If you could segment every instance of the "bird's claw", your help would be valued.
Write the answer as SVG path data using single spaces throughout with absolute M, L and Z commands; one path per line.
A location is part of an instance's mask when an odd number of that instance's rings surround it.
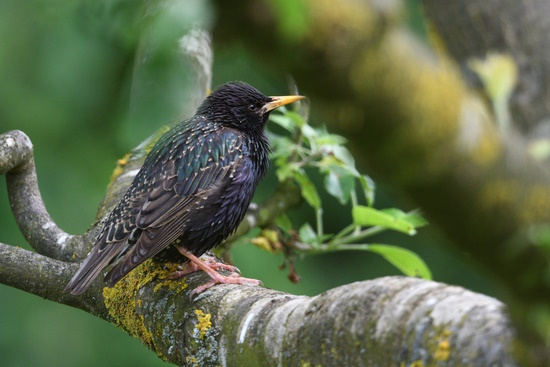
M 235 273 L 230 274 L 232 275 L 227 276 L 219 275 L 219 278 L 212 280 L 204 284 L 197 287 L 191 292 L 190 296 L 193 297 L 193 296 L 201 293 L 215 285 L 220 284 L 235 284 L 253 286 L 261 286 L 264 284 L 260 281 L 255 279 L 241 277 L 241 276 Z

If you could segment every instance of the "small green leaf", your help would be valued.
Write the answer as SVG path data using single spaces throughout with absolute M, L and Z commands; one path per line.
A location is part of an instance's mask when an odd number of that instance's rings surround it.
M 326 175 L 324 180 L 325 188 L 327 192 L 339 200 L 342 205 L 345 205 L 348 201 L 350 197 L 351 191 L 355 189 L 355 179 L 349 172 L 344 169 L 337 167 L 340 169 L 333 169 Z
M 316 146 L 317 131 L 307 124 L 305 124 L 301 127 L 301 131 L 303 135 L 303 136 L 307 138 L 312 149 Z
M 359 175 L 358 178 L 359 181 L 363 190 L 364 195 L 368 205 L 371 206 L 374 204 L 375 196 L 374 197 L 376 185 L 373 180 L 367 175 Z
M 299 232 L 300 240 L 305 243 L 312 244 L 316 244 L 317 242 L 317 235 L 309 223 L 304 223 L 299 230 Z
M 357 206 L 352 209 L 353 220 L 355 224 L 363 226 L 379 226 L 396 230 L 413 236 L 416 232 L 413 225 L 404 219 L 394 217 L 393 215 L 370 207 L 362 206 Z
M 281 157 L 288 158 L 292 153 L 296 147 L 292 140 L 286 137 L 278 137 L 274 139 L 271 135 L 270 139 L 273 149 L 270 155 L 271 159 Z
M 349 167 L 354 168 L 355 168 L 355 162 L 353 157 L 347 148 L 344 147 L 339 145 L 332 145 L 331 144 L 330 149 L 331 150 L 333 155 Z
M 343 145 L 347 143 L 347 139 L 339 135 L 326 133 L 322 135 L 317 139 L 317 143 L 320 145 Z
M 306 125 L 306 123 L 303 118 L 300 114 L 294 111 L 287 111 L 284 115 L 291 119 L 296 127 L 301 128 Z
M 379 211 L 389 214 L 395 218 L 401 219 L 406 221 L 410 224 L 415 228 L 423 227 L 429 223 L 419 214 L 414 212 L 408 214 L 399 209 L 395 208 L 386 208 Z
M 284 232 L 288 234 L 292 229 L 292 224 L 290 218 L 285 214 L 280 214 L 276 219 L 276 225 Z
M 293 176 L 299 168 L 299 166 L 295 163 L 286 163 L 282 165 L 276 170 L 276 174 L 280 183 L 289 177 Z
M 395 218 L 403 219 L 406 218 L 407 214 L 401 210 L 396 208 L 388 208 L 384 209 L 380 209 L 379 211 L 390 215 Z
M 422 259 L 418 255 L 411 251 L 400 247 L 382 244 L 371 244 L 367 250 L 377 253 L 383 257 L 407 276 L 412 276 L 419 277 L 430 280 L 433 277 L 430 270 Z
M 285 114 L 273 114 L 271 115 L 270 116 L 270 121 L 280 126 L 290 132 L 293 132 L 297 127 L 294 121 Z
M 321 207 L 321 200 L 317 191 L 317 190 L 307 175 L 300 171 L 296 171 L 293 176 L 299 185 L 301 189 L 301 193 L 303 197 L 310 206 L 317 210 Z
M 405 220 L 410 223 L 416 228 L 419 228 L 425 226 L 429 224 L 427 220 L 419 214 L 417 213 L 406 214 Z

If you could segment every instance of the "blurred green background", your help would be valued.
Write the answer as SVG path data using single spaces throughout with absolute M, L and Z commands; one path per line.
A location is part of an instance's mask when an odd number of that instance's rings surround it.
M 23 130 L 33 141 L 39 183 L 44 201 L 52 217 L 68 233 L 83 233 L 92 222 L 117 159 L 163 125 L 179 118 L 184 80 L 180 77 L 182 65 L 175 61 L 173 49 L 178 37 L 198 21 L 211 26 L 216 17 L 207 1 L 170 2 L 171 6 L 144 20 L 142 1 L 35 1 L 1 0 L 0 8 L 0 133 L 15 129 Z M 165 364 L 138 342 L 115 327 L 81 311 L 50 302 L 0 284 L 0 365 L 4 367 L 25 366 L 152 366 Z M 302 278 L 300 284 L 292 284 L 286 279 L 287 271 L 278 269 L 283 257 L 266 253 L 247 243 L 240 243 L 232 248 L 233 259 L 245 276 L 261 279 L 267 287 L 296 294 L 313 295 L 345 283 L 400 273 L 384 260 L 372 253 L 346 253 L 304 258 L 297 262 L 297 269 Z M 412 238 L 399 234 L 381 234 L 375 242 L 400 245 L 418 253 L 429 265 L 436 281 L 460 285 L 475 291 L 499 296 L 493 284 L 475 270 L 463 254 L 451 253 L 436 228 L 428 227 Z M 250 83 L 266 94 L 283 94 L 287 92 L 286 77 L 281 71 L 268 69 L 240 44 L 214 44 L 213 86 L 232 80 L 242 80 Z M 17 228 L 10 211 L 4 178 L 0 182 L 0 242 L 29 249 Z M 349 208 L 342 209 L 334 198 L 324 196 L 326 232 L 334 232 L 350 222 Z M 415 209 L 414 205 L 378 181 L 376 208 L 396 206 L 404 210 Z M 149 42 L 159 46 L 151 54 L 140 75 L 136 75 L 136 53 L 144 27 L 149 31 Z M 257 197 L 266 197 L 275 185 L 275 177 L 272 171 L 258 190 Z M 314 220 L 312 211 L 305 206 L 291 214 L 298 223 Z M 409 8 L 412 12 L 411 23 L 416 29 L 423 30 L 416 1 L 410 1 Z M 313 125 L 326 122 L 313 120 Z

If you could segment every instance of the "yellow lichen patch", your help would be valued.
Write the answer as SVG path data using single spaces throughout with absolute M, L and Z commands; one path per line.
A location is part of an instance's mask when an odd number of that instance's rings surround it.
M 319 49 L 323 52 L 332 54 L 331 60 L 336 62 L 348 60 L 351 58 L 345 56 L 351 54 L 354 50 L 350 45 L 361 44 L 361 40 L 373 37 L 379 24 L 373 11 L 369 11 L 365 9 L 364 4 L 355 2 L 336 2 L 329 0 L 310 0 L 310 6 L 308 7 L 310 24 L 308 38 L 308 43 L 312 46 Z M 342 42 L 342 39 L 351 39 L 354 41 Z
M 128 153 L 125 155 L 117 161 L 117 163 L 120 167 L 124 167 L 127 163 L 130 156 L 130 154 Z
M 376 108 L 381 110 L 387 123 L 396 125 L 389 143 L 394 145 L 387 148 L 392 154 L 412 154 L 415 159 L 422 160 L 423 173 L 415 169 L 416 175 L 436 174 L 453 166 L 450 144 L 455 142 L 460 131 L 460 124 L 462 113 L 461 101 L 468 95 L 459 73 L 450 61 L 443 58 L 439 60 L 428 58 L 419 44 L 402 32 L 393 32 L 388 34 L 378 48 L 369 48 L 356 58 L 349 71 L 349 81 L 359 98 L 370 104 L 376 101 Z
M 424 367 L 423 363 L 421 362 L 423 361 L 417 360 L 419 361 L 415 361 L 411 363 L 410 367 Z
M 154 344 L 153 335 L 147 328 L 145 324 L 143 314 L 139 313 L 138 311 L 142 303 L 137 297 L 138 290 L 143 286 L 161 275 L 165 274 L 167 270 L 160 264 L 156 263 L 152 260 L 148 260 L 129 273 L 120 281 L 111 288 L 105 287 L 103 290 L 104 303 L 112 319 L 113 323 L 120 327 L 131 335 L 139 339 L 152 350 L 163 357 L 157 350 Z
M 408 132 L 418 141 L 428 144 L 435 142 L 448 149 L 447 143 L 454 140 L 459 130 L 459 118 L 462 112 L 458 104 L 451 104 L 442 102 L 464 97 L 464 91 L 451 67 L 442 61 L 438 69 L 422 67 L 418 69 L 417 73 L 411 72 L 407 78 L 411 78 L 407 82 L 412 88 L 416 88 L 417 92 L 404 99 L 402 106 L 405 110 L 404 112 L 411 117 L 411 128 Z M 401 80 L 395 80 L 394 83 L 401 83 Z
M 460 103 L 449 103 L 449 101 L 461 101 L 467 94 L 458 72 L 448 59 L 430 60 L 425 59 L 412 40 L 405 34 L 395 32 L 382 44 L 380 49 L 368 50 L 358 59 L 350 74 L 350 81 L 355 90 L 361 93 L 374 93 L 381 94 L 397 107 L 400 114 L 409 120 L 401 121 L 412 125 L 408 132 L 413 133 L 427 142 L 442 139 L 448 142 L 448 138 L 456 136 L 461 109 Z M 404 63 L 403 60 L 416 61 Z
M 139 339 L 153 350 L 154 344 L 151 332 L 146 327 L 143 321 L 143 316 L 136 313 L 135 286 L 127 286 L 121 281 L 111 288 L 105 287 L 103 290 L 104 303 L 114 323 L 122 328 L 131 335 Z
M 500 154 L 502 150 L 500 140 L 494 137 L 485 135 L 481 138 L 476 147 L 472 152 L 471 156 L 474 163 L 483 166 L 493 163 Z
M 485 209 L 495 209 L 513 204 L 519 200 L 521 189 L 519 183 L 513 180 L 503 180 L 497 180 L 487 183 L 481 195 L 480 202 Z
M 186 363 L 187 365 L 198 366 L 196 358 L 191 356 L 186 356 Z
M 209 313 L 205 314 L 202 310 L 197 309 L 194 312 L 197 318 L 197 323 L 195 326 L 196 329 L 200 331 L 200 339 L 204 339 L 207 331 L 212 327 L 211 318 L 211 314 Z
M 160 282 L 155 286 L 154 291 L 155 293 L 163 287 L 167 286 L 171 290 L 176 290 L 178 293 L 186 289 L 188 285 L 185 281 L 181 280 L 182 281 L 177 281 L 173 279 L 169 279 L 168 276 L 172 273 L 178 270 L 180 265 L 177 263 L 166 263 L 161 270 L 158 271 L 157 276 L 158 279 L 166 279 L 162 282 Z
M 523 223 L 528 224 L 536 222 L 547 222 L 550 218 L 550 187 L 543 185 L 533 185 L 527 189 L 526 197 L 519 215 Z
M 130 153 L 127 153 L 121 158 L 117 161 L 117 165 L 113 171 L 110 180 L 111 182 L 115 180 L 123 171 L 124 166 L 127 164 L 128 160 L 130 157 Z
M 161 282 L 160 282 L 155 286 L 154 291 L 155 293 L 163 287 L 167 286 L 169 290 L 176 290 L 176 293 L 179 293 L 184 290 L 187 289 L 188 285 L 185 281 L 177 281 L 169 279 L 168 279 Z
M 437 348 L 434 355 L 434 358 L 439 361 L 446 361 L 449 359 L 450 355 L 450 343 L 447 339 L 443 339 L 438 343 Z

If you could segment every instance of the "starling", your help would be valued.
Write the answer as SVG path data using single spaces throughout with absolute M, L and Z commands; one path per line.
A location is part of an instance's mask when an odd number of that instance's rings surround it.
M 65 289 L 75 295 L 82 294 L 106 266 L 116 263 L 105 277 L 106 284 L 111 287 L 142 262 L 154 256 L 162 258 L 163 253 L 179 253 L 191 261 L 191 271 L 204 270 L 213 280 L 200 288 L 198 293 L 217 283 L 258 284 L 257 280 L 242 278 L 235 273 L 230 276 L 222 276 L 215 270 L 228 267 L 221 264 L 207 263 L 197 258 L 219 244 L 234 232 L 244 217 L 260 179 L 264 176 L 268 167 L 270 146 L 263 129 L 273 109 L 304 98 L 300 96 L 286 96 L 268 97 L 244 82 L 231 82 L 219 87 L 204 100 L 193 117 L 174 126 L 162 136 L 150 151 L 128 190 L 106 219 L 93 248 Z M 186 273 L 177 271 L 176 277 Z

